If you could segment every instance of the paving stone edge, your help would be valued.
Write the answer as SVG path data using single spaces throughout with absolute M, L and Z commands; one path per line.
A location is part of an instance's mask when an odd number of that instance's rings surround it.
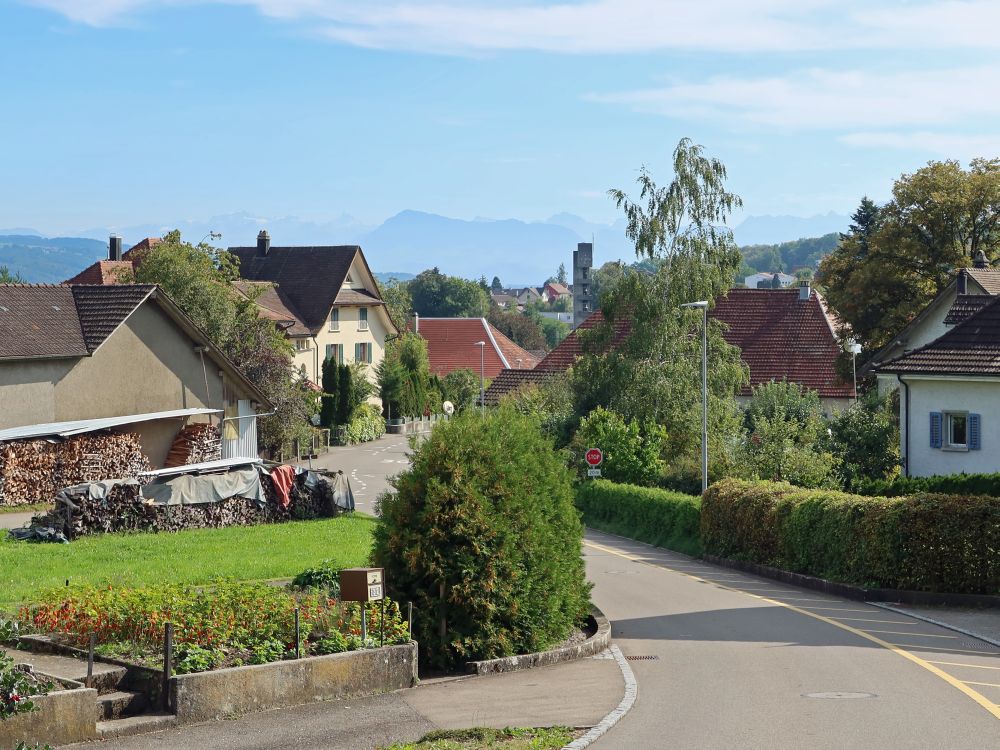
M 563 747 L 563 750 L 584 750 L 605 734 L 632 709 L 638 694 L 638 685 L 630 666 L 617 645 L 611 645 L 610 650 L 621 671 L 625 686 L 625 692 L 620 704 L 584 735 Z

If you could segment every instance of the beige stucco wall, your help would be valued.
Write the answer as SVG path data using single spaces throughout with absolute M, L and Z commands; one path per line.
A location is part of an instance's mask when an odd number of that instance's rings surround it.
M 42 423 L 119 416 L 191 408 L 223 408 L 223 380 L 218 365 L 206 356 L 204 370 L 195 343 L 151 300 L 141 306 L 89 358 L 11 363 L 0 363 L 0 429 Z M 185 424 L 180 418 L 124 427 L 139 434 L 147 455 L 155 467 L 161 464 L 176 433 Z M 208 399 L 205 390 L 206 373 L 208 381 Z
M 368 342 L 372 347 L 372 360 L 368 369 L 369 378 L 375 383 L 375 369 L 385 356 L 385 338 L 395 332 L 383 304 L 368 306 L 368 329 L 363 331 L 359 328 L 360 306 L 340 306 L 338 331 L 331 331 L 328 321 L 317 334 L 309 339 L 312 347 L 307 351 L 296 351 L 294 359 L 296 367 L 304 368 L 310 380 L 321 385 L 323 362 L 326 356 L 326 345 L 338 344 L 343 345 L 346 363 L 354 362 L 355 344 Z M 376 287 L 360 259 L 356 257 L 349 274 L 352 282 L 344 287 L 376 293 Z

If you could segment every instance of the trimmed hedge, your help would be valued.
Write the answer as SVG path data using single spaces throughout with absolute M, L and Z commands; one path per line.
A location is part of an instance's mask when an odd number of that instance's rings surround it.
M 893 497 L 916 494 L 920 492 L 959 495 L 983 495 L 1000 498 L 1000 473 L 970 474 L 938 475 L 928 477 L 897 477 L 891 480 L 858 480 L 855 490 L 860 495 Z
M 833 491 L 805 490 L 783 483 L 725 480 L 709 487 L 702 500 L 701 539 L 705 553 L 766 565 L 865 587 L 959 593 L 1000 594 L 1000 500 L 991 497 L 923 494 L 897 498 L 866 497 Z
M 617 484 L 607 480 L 582 481 L 577 489 L 576 504 L 587 526 L 621 535 L 658 546 L 696 556 L 701 554 L 699 535 L 701 501 L 699 497 L 658 489 L 626 484 Z

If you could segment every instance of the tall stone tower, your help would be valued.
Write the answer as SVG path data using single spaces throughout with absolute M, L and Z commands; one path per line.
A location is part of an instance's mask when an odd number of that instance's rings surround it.
M 591 291 L 592 284 L 591 273 L 593 262 L 593 243 L 579 243 L 573 254 L 573 325 L 576 329 L 594 310 L 594 303 Z

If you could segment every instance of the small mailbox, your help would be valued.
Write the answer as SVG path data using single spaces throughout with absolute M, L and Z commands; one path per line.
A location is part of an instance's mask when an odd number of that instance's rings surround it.
M 353 568 L 340 570 L 340 600 L 347 601 L 367 602 L 384 600 L 384 576 L 382 568 Z

